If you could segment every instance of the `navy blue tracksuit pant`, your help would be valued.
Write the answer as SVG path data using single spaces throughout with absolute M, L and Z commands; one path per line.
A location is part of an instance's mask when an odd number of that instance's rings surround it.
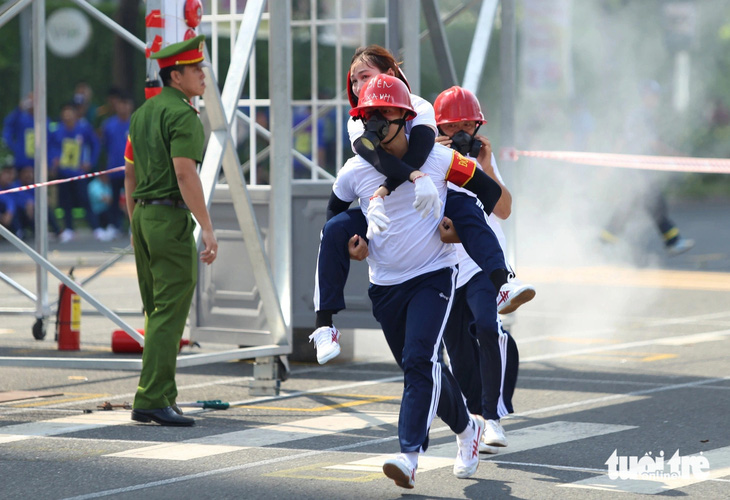
M 497 420 L 513 411 L 512 398 L 516 384 L 519 360 L 516 343 L 509 333 L 502 329 L 496 310 L 496 289 L 485 273 L 479 272 L 470 279 L 468 283 L 456 290 L 451 311 L 443 339 L 449 356 L 451 369 L 467 401 L 467 407 L 471 413 L 480 414 L 486 419 Z
M 350 267 L 350 259 L 347 245 L 350 238 L 356 234 L 364 238 L 367 231 L 367 219 L 358 206 L 341 213 L 327 221 L 322 232 L 317 264 L 315 280 L 314 307 L 315 311 L 326 310 L 338 311 L 345 309 L 344 290 Z M 480 208 L 478 199 L 461 192 L 449 190 L 445 207 L 445 216 L 451 219 L 467 252 L 488 277 L 493 270 L 506 268 L 505 258 L 497 239 L 492 230 L 487 224 L 484 211 Z
M 348 247 L 349 239 L 356 234 L 364 238 L 367 232 L 367 220 L 359 206 L 341 213 L 327 221 L 322 232 L 315 277 L 314 304 L 315 311 L 326 310 L 331 310 L 335 312 L 345 309 L 344 290 L 350 267 L 350 259 Z
M 516 383 L 518 366 L 518 351 L 513 338 L 501 328 L 496 302 L 498 292 L 489 276 L 495 269 L 507 269 L 504 256 L 496 236 L 488 225 L 485 214 L 478 199 L 461 192 L 454 192 L 447 200 L 447 210 L 465 249 L 482 270 L 456 291 L 454 304 L 444 336 L 444 340 L 451 364 L 451 368 L 467 400 L 467 405 L 472 413 L 481 414 L 485 419 L 494 420 L 513 412 L 511 400 Z
M 449 190 L 445 207 L 445 216 L 451 219 L 461 242 L 467 253 L 489 278 L 493 271 L 500 269 L 507 269 L 505 257 L 497 238 L 487 221 L 487 215 L 484 211 L 480 201 L 474 197 L 459 191 Z
M 448 369 L 442 369 L 442 364 L 438 360 L 438 354 L 452 301 L 458 270 L 454 267 L 420 275 L 398 285 L 386 286 L 371 284 L 369 290 L 374 316 L 381 326 L 394 358 L 404 373 L 404 387 L 399 416 L 398 433 L 402 453 L 426 451 L 428 445 L 428 434 L 433 419 L 436 414 L 457 434 L 465 430 L 469 422 L 469 416 L 458 384 Z

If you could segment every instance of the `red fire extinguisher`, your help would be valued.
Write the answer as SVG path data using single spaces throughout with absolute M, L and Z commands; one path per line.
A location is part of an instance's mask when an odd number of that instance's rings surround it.
M 80 344 L 81 297 L 65 284 L 61 283 L 59 287 L 59 300 L 57 313 L 56 332 L 56 336 L 59 350 L 80 350 Z M 73 281 L 73 267 L 69 272 L 69 276 Z

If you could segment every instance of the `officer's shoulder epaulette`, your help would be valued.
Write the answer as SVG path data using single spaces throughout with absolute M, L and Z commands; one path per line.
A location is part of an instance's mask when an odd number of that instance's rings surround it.
M 199 115 L 200 113 L 200 111 L 191 103 L 186 99 L 184 98 L 181 100 L 191 108 Z

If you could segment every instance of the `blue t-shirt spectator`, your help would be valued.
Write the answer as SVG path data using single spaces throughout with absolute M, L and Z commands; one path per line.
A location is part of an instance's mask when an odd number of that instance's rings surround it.
M 35 189 L 29 189 L 6 195 L 10 196 L 15 207 L 15 217 L 14 224 L 16 235 L 23 238 L 26 228 L 34 231 L 35 225 Z M 33 184 L 33 167 L 28 166 L 18 171 L 18 178 L 12 184 L 12 188 Z M 47 219 L 49 227 L 56 236 L 60 233 L 59 227 L 50 205 Z
M 130 123 L 129 119 L 123 121 L 119 116 L 115 115 L 106 120 L 102 126 L 102 142 L 106 149 L 107 157 L 106 169 L 110 169 L 115 167 L 124 166 L 124 152 Z M 124 178 L 124 171 L 108 174 L 113 178 Z
M 69 177 L 93 170 L 98 160 L 100 152 L 100 142 L 89 122 L 84 119 L 76 119 L 76 111 L 71 106 L 64 106 L 61 115 L 61 121 L 51 135 L 51 142 L 53 154 L 52 166 L 58 170 L 59 177 Z
M 34 203 L 34 189 L 27 190 L 21 191 L 7 195 L 11 196 L 16 207 L 20 208 L 24 208 L 28 206 L 28 204 L 33 205 Z M 12 185 L 13 188 L 22 187 L 23 185 L 20 180 L 16 180 Z
M 13 227 L 13 221 L 15 213 L 15 206 L 13 201 L 11 197 L 7 195 L 0 195 L 0 224 L 10 229 L 14 228 Z
M 13 154 L 15 166 L 19 168 L 30 165 L 34 165 L 34 119 L 32 113 L 19 107 L 18 107 L 7 116 L 4 121 L 2 134 L 3 138 Z

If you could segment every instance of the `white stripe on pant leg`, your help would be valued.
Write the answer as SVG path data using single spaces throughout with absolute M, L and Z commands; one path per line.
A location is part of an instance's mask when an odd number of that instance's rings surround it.
M 507 345 L 507 335 L 503 330 L 501 320 L 498 313 L 496 318 L 497 328 L 499 334 L 498 343 L 500 351 L 501 368 L 500 389 L 497 407 L 497 414 L 499 418 L 509 414 L 503 399 L 505 377 L 506 373 Z M 507 252 L 495 234 L 499 247 L 503 254 L 505 267 L 508 275 L 508 279 L 515 276 L 514 271 L 507 260 Z M 487 225 L 489 225 L 489 216 L 484 212 L 484 219 Z M 483 211 L 483 206 L 477 197 L 477 204 Z M 499 289 L 497 293 L 499 296 Z
M 426 428 L 427 433 L 436 414 L 441 388 L 441 367 L 438 361 L 438 352 L 441 346 L 442 338 L 450 314 L 455 292 L 455 287 L 458 274 L 458 268 L 452 265 L 451 292 L 449 296 L 447 307 L 431 357 L 433 382 L 432 395 Z
M 500 391 L 497 408 L 497 413 L 500 418 L 510 413 L 509 412 L 505 405 L 503 397 L 504 395 L 504 387 L 506 375 L 506 368 L 508 353 L 508 335 L 502 328 L 501 322 L 498 317 L 497 322 L 497 326 L 499 334 L 498 342 L 500 351 L 501 368 Z
M 504 388 L 506 376 L 507 352 L 507 343 L 508 339 L 507 334 L 502 332 L 499 337 L 499 341 L 501 364 L 500 394 L 498 399 L 497 412 L 500 418 L 508 414 L 510 414 L 504 402 Z
M 313 303 L 315 312 L 320 311 L 320 298 L 319 275 L 319 260 L 321 249 L 321 243 L 323 235 L 323 229 L 320 234 L 320 245 L 318 249 L 316 269 L 315 270 L 315 282 L 313 298 Z
M 449 359 L 449 363 L 445 363 L 446 367 L 451 374 L 455 377 L 452 364 L 450 361 L 450 357 Z M 467 400 L 466 396 L 461 392 L 461 388 L 459 387 L 462 398 L 464 405 L 468 407 Z M 448 351 L 447 354 L 448 356 Z

